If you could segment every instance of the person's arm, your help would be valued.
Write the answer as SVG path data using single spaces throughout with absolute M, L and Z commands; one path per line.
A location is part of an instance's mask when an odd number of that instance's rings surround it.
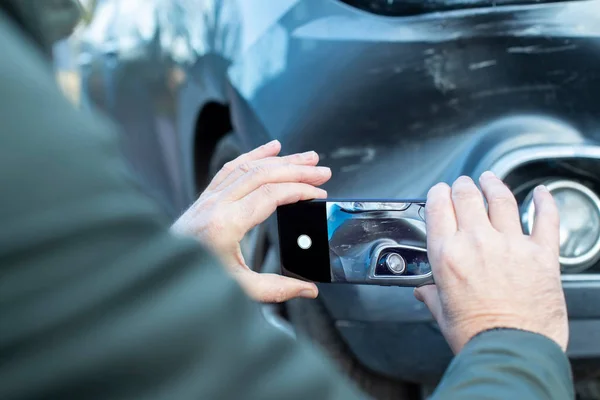
M 502 329 L 482 333 L 470 340 L 452 362 L 431 399 L 434 400 L 459 399 L 463 400 L 480 399 L 500 400 L 509 399 L 530 400 L 542 399 L 551 400 L 574 399 L 574 392 L 569 361 L 560 347 L 553 341 L 542 335 L 523 331 Z
M 177 238 L 169 232 L 169 221 L 136 185 L 121 157 L 116 138 L 105 124 L 73 108 L 60 94 L 50 71 L 42 66 L 43 60 L 0 11 L 0 186 L 2 190 L 0 205 L 0 399 L 52 398 L 121 399 L 350 399 L 361 397 L 324 357 L 302 342 L 296 342 L 265 323 L 256 304 L 248 300 L 235 282 L 194 241 Z

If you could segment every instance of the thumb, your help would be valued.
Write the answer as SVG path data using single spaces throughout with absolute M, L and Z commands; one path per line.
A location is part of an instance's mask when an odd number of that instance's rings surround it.
M 236 279 L 250 297 L 257 301 L 267 303 L 280 303 L 299 297 L 315 299 L 318 295 L 318 290 L 316 284 L 274 274 L 262 274 L 248 270 L 243 273 L 237 273 L 234 275 Z
M 436 285 L 428 285 L 415 288 L 414 293 L 415 298 L 425 304 L 438 324 L 440 324 L 442 316 L 442 311 L 441 302 L 439 298 L 438 290 Z

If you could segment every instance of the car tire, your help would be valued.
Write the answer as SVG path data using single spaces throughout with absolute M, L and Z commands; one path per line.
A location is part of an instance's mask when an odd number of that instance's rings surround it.
M 217 142 L 209 166 L 209 177 L 212 179 L 226 163 L 235 159 L 243 153 L 241 146 L 234 133 L 229 133 Z
M 384 377 L 369 370 L 357 361 L 334 326 L 334 322 L 321 300 L 294 299 L 286 303 L 286 309 L 288 317 L 297 334 L 303 335 L 311 341 L 322 348 L 337 365 L 344 374 L 362 390 L 374 399 L 381 400 L 399 399 L 404 400 L 415 400 L 421 398 L 418 386 Z

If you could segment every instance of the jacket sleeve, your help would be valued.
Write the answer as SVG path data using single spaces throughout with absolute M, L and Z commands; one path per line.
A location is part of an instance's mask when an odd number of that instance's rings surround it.
M 179 239 L 169 234 L 169 221 L 140 189 L 124 163 L 111 127 L 94 116 L 75 110 L 60 93 L 41 56 L 0 11 L 0 188 L 0 399 L 71 398 L 100 399 L 352 399 L 360 397 L 328 361 L 306 343 L 296 342 L 265 323 L 256 304 L 248 300 L 233 280 L 229 279 L 213 258 L 192 240 Z
M 458 399 L 465 400 L 476 399 L 503 400 L 507 399 L 532 400 L 536 399 L 555 400 L 575 399 L 570 365 L 567 356 L 555 342 L 541 335 L 523 331 L 503 329 L 485 332 L 472 339 L 452 362 L 431 399 L 437 400 Z

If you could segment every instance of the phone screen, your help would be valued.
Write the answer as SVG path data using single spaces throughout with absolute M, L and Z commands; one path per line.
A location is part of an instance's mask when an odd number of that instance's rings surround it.
M 412 286 L 428 283 L 433 279 L 426 251 L 425 201 L 392 201 L 328 200 L 303 202 L 278 208 L 278 221 L 281 261 L 284 274 L 317 282 Z

